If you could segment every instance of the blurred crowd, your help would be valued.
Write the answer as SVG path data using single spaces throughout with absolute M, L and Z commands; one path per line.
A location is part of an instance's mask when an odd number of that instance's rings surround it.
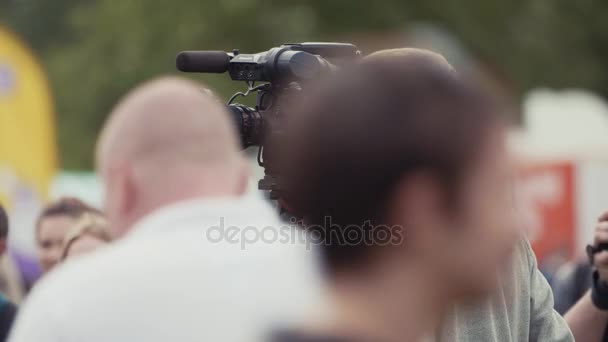
M 563 270 L 555 277 L 555 295 L 537 266 L 536 259 L 519 223 L 513 193 L 513 163 L 506 144 L 507 124 L 500 115 L 502 106 L 495 96 L 454 69 L 443 56 L 426 50 L 404 48 L 376 52 L 320 81 L 292 113 L 277 157 L 281 178 L 280 204 L 295 220 L 281 220 L 278 209 L 259 194 L 248 193 L 249 169 L 239 145 L 238 135 L 224 107 L 203 84 L 175 77 L 163 77 L 144 83 L 127 93 L 111 112 L 98 139 L 95 154 L 97 170 L 104 183 L 104 209 L 95 208 L 78 199 L 65 197 L 48 204 L 39 214 L 35 228 L 39 259 L 43 274 L 28 294 L 19 276 L 3 269 L 0 303 L 0 340 L 19 342 L 46 341 L 273 341 L 277 342 L 388 341 L 602 341 L 608 321 L 608 254 L 603 243 L 608 241 L 608 216 L 601 217 L 589 249 L 589 260 Z M 11 225 L 4 211 L 0 211 L 0 252 L 4 252 Z
M 36 224 L 36 242 L 41 270 L 45 274 L 50 271 L 58 264 L 74 256 L 90 252 L 111 241 L 111 237 L 104 214 L 99 210 L 88 205 L 76 198 L 63 198 L 51 203 L 39 214 Z M 0 338 L 6 339 L 16 312 L 16 304 L 20 302 L 28 288 L 20 273 L 12 265 L 8 256 L 3 257 L 1 292 L 1 309 Z M 6 254 L 6 242 L 9 231 L 9 221 L 5 210 L 0 206 L 0 236 L 2 240 L 0 250 L 2 254 Z

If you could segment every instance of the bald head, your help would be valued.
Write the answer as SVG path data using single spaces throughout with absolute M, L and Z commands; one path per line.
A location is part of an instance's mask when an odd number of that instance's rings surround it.
M 224 107 L 198 84 L 192 81 L 171 77 L 167 77 L 148 82 L 136 88 L 125 96 L 113 110 L 106 125 L 103 130 L 98 145 L 98 161 L 102 169 L 106 163 L 148 159 L 164 159 L 179 162 L 215 162 L 233 158 L 238 154 L 238 142 Z
M 119 235 L 145 214 L 162 206 L 191 198 L 235 196 L 245 191 L 247 180 L 247 173 L 245 163 L 241 155 L 235 129 L 225 108 L 211 93 L 195 82 L 174 77 L 166 77 L 147 82 L 128 93 L 115 107 L 101 133 L 97 148 L 98 168 L 106 186 L 106 211 L 112 227 L 120 229 Z
M 373 53 L 365 57 L 364 62 L 368 63 L 380 61 L 388 59 L 395 59 L 400 60 L 404 63 L 408 63 L 412 65 L 418 65 L 437 70 L 446 74 L 456 74 L 456 71 L 442 55 L 429 50 L 416 48 L 397 48 L 393 49 L 381 50 Z

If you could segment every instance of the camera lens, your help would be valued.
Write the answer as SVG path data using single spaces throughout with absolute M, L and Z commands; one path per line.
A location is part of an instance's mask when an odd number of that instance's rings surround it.
M 250 146 L 257 146 L 261 144 L 264 126 L 264 120 L 260 113 L 254 108 L 253 108 L 238 104 L 232 104 L 228 106 L 228 108 L 234 119 L 240 136 L 243 149 L 244 149 Z

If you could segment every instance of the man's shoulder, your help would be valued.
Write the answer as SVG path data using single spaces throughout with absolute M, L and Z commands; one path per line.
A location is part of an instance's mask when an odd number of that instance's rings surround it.
M 205 222 L 197 229 L 174 230 L 130 238 L 126 237 L 88 255 L 80 256 L 66 262 L 46 276 L 40 284 L 52 291 L 73 291 L 84 292 L 98 288 L 111 281 L 114 289 L 120 286 L 120 282 L 137 282 L 163 273 L 169 275 L 178 272 L 177 265 L 181 271 L 194 269 L 211 271 L 229 265 L 240 268 L 257 267 L 262 264 L 271 269 L 314 268 L 318 266 L 318 252 L 312 245 L 310 240 L 295 227 L 286 225 L 276 219 L 253 220 L 252 227 L 236 220 L 228 220 L 224 230 L 211 231 L 205 230 Z
M 120 282 L 120 274 L 125 267 L 129 267 L 126 262 L 130 259 L 125 257 L 127 251 L 119 240 L 111 245 L 105 246 L 89 254 L 75 257 L 58 265 L 36 283 L 27 299 L 27 303 L 38 305 L 45 305 L 50 302 L 62 301 L 64 305 L 61 305 L 63 312 L 70 306 L 77 305 L 79 297 L 89 296 L 93 293 L 100 294 L 104 288 L 113 287 Z M 55 304 L 47 304 L 51 307 L 58 308 Z
M 120 245 L 111 245 L 89 254 L 76 257 L 66 261 L 56 267 L 42 278 L 35 286 L 35 290 L 44 289 L 47 291 L 71 291 L 75 287 L 83 290 L 90 285 L 95 285 L 94 279 L 101 274 L 108 274 L 120 267 L 120 256 L 123 252 Z

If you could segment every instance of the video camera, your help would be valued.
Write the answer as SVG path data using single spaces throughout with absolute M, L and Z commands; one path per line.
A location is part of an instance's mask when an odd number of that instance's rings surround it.
M 221 73 L 228 72 L 232 80 L 246 82 L 248 87 L 246 92 L 237 92 L 227 102 L 229 111 L 233 116 L 238 128 L 243 148 L 258 146 L 258 164 L 264 168 L 265 176 L 258 183 L 258 189 L 270 191 L 270 199 L 278 199 L 280 195 L 280 180 L 274 156 L 281 145 L 281 139 L 284 134 L 284 121 L 289 110 L 287 99 L 292 96 L 301 96 L 302 90 L 306 88 L 306 81 L 311 81 L 334 71 L 337 65 L 357 59 L 361 54 L 355 45 L 344 43 L 299 43 L 295 44 L 284 44 L 264 52 L 253 54 L 241 54 L 238 50 L 228 53 L 221 51 L 185 51 L 178 54 L 176 60 L 177 69 L 183 72 L 212 73 Z M 257 93 L 256 105 L 252 108 L 233 102 L 238 96 L 247 96 L 253 92 Z M 255 82 L 267 82 L 256 86 Z

